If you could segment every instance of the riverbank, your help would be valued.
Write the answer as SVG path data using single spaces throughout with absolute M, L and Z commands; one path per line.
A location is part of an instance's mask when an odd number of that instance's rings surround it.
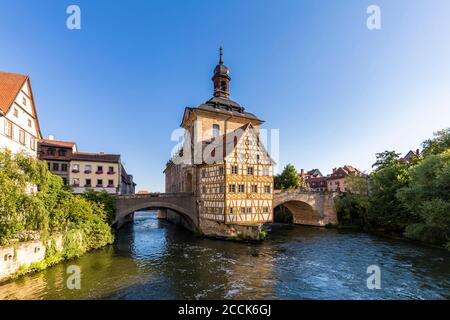
M 16 279 L 29 273 L 39 272 L 62 262 L 77 258 L 90 251 L 113 243 L 114 238 L 110 238 L 110 240 L 99 244 L 94 247 L 86 245 L 86 238 L 81 231 L 70 231 L 64 234 L 59 234 L 46 238 L 45 240 L 37 239 L 22 242 L 18 242 L 5 246 L 0 247 L 0 277 L 0 285 L 5 282 L 11 279 Z
M 79 256 L 91 250 L 99 248 L 112 243 L 114 239 L 110 225 L 114 214 L 114 199 L 106 192 L 87 192 L 81 195 L 74 195 L 70 186 L 65 185 L 62 179 L 49 171 L 47 163 L 34 158 L 22 153 L 13 154 L 8 150 L 0 150 L 0 208 L 1 215 L 0 224 L 0 244 L 1 248 L 0 263 L 0 271 L 2 279 L 35 270 L 40 270 L 64 260 Z

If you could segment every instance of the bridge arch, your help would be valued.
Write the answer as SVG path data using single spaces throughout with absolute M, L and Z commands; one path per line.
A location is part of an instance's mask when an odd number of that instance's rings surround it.
M 287 208 L 292 215 L 292 224 L 309 225 L 315 226 L 321 224 L 320 222 L 322 219 L 319 212 L 316 210 L 309 204 L 303 201 L 295 200 L 291 200 L 281 203 L 275 208 L 274 213 L 275 216 L 278 207 L 285 206 L 283 207 Z
M 329 223 L 336 223 L 336 216 L 334 207 L 333 196 L 332 194 L 316 192 L 305 192 L 294 190 L 293 191 L 287 190 L 276 190 L 274 195 L 273 204 L 274 210 L 278 207 L 283 206 L 291 212 L 294 224 L 317 226 L 324 226 Z
M 116 198 L 116 204 L 117 208 L 116 213 L 116 221 L 118 228 L 126 221 L 128 221 L 130 216 L 136 211 L 165 209 L 175 213 L 187 223 L 191 228 L 196 229 L 198 224 L 196 217 L 195 205 L 191 194 L 180 194 L 176 195 L 166 194 L 150 194 L 152 195 L 140 196 L 136 195 L 130 196 L 120 196 Z

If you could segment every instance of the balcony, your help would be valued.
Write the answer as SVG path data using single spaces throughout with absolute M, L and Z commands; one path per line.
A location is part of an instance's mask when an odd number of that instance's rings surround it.
M 81 172 L 77 169 L 72 169 L 72 173 L 78 173 Z
M 99 184 L 98 185 L 97 183 L 96 188 L 103 188 L 103 185 Z
M 96 174 L 103 174 L 103 171 L 96 171 Z
M 116 173 L 117 172 L 112 171 L 108 171 L 107 173 L 108 175 L 112 175 Z
M 78 184 L 72 184 L 72 187 L 76 187 L 77 188 L 81 186 Z
M 84 173 L 86 174 L 90 174 L 93 172 L 90 170 L 85 170 Z
M 86 188 L 90 188 L 93 186 L 90 184 L 85 184 L 84 187 Z

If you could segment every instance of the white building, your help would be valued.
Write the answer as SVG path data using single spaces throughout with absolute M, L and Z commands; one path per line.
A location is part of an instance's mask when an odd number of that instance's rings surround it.
M 37 157 L 37 143 L 42 137 L 29 77 L 25 75 L 4 72 L 0 72 L 0 149 L 6 148 L 15 153 L 23 151 L 33 157 Z

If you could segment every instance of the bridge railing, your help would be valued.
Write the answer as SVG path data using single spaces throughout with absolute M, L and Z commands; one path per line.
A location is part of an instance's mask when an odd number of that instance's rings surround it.
M 291 194 L 309 194 L 307 195 L 316 194 L 330 194 L 334 195 L 339 193 L 336 192 L 330 191 L 309 191 L 294 189 L 274 189 L 274 194 L 288 193 Z
M 193 196 L 193 193 L 191 192 L 170 193 L 165 193 L 153 192 L 155 193 L 139 194 L 134 194 L 120 195 L 114 196 L 118 199 L 137 199 L 158 198 L 165 198 L 172 197 L 170 198 L 177 197 L 189 197 Z

